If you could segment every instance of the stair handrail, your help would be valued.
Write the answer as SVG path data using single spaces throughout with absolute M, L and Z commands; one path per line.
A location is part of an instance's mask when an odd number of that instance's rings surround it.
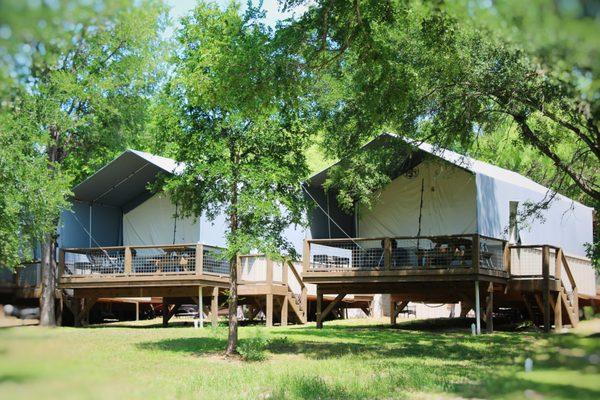
M 567 258 L 562 250 L 563 249 L 558 249 L 557 254 L 557 261 L 560 254 L 560 259 L 568 278 L 572 288 L 572 295 L 573 297 L 572 301 L 574 307 L 575 305 L 575 310 L 578 310 L 578 291 L 577 284 L 570 267 Z M 562 283 L 562 267 L 561 270 L 561 277 L 557 277 L 561 279 L 561 285 Z
M 307 311 L 307 289 L 305 284 L 301 276 L 297 270 L 291 259 L 287 258 L 284 261 L 284 265 L 286 265 L 292 273 L 298 282 L 301 289 L 301 305 L 300 303 L 302 313 L 306 323 Z M 289 289 L 289 283 L 288 286 Z

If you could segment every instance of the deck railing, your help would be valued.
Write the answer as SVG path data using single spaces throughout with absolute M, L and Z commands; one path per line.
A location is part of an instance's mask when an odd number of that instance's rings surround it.
M 497 270 L 501 271 L 505 270 L 505 261 L 506 241 L 486 237 L 479 235 L 445 235 L 443 236 L 395 237 L 333 239 L 319 239 L 307 240 L 305 244 L 305 264 L 310 272 L 376 271 L 393 270 L 423 270 L 457 268 Z
M 595 275 L 591 264 L 591 260 L 581 257 L 564 254 L 560 248 L 549 245 L 511 245 L 510 272 L 512 276 L 530 277 L 534 276 L 541 277 L 544 273 L 544 263 L 547 259 L 548 269 L 548 277 L 561 280 L 566 294 L 570 297 L 578 291 L 585 293 L 595 293 Z
M 16 277 L 16 283 L 17 287 L 22 288 L 32 288 L 37 287 L 41 285 L 41 261 L 35 261 L 21 264 L 21 266 L 17 267 L 15 271 Z
M 182 244 L 180 245 L 141 246 L 117 246 L 97 248 L 70 248 L 62 249 L 60 253 L 59 267 L 61 271 L 60 276 L 123 276 L 177 274 L 206 274 L 229 275 L 229 262 L 218 255 L 224 250 L 218 247 L 201 244 Z

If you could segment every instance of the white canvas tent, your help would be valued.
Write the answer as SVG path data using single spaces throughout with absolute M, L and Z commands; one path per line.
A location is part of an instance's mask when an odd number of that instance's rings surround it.
M 163 193 L 155 193 L 149 190 L 149 185 L 157 181 L 160 175 L 177 174 L 183 165 L 171 159 L 133 150 L 127 150 L 73 189 L 74 195 L 72 211 L 63 212 L 60 247 L 86 247 L 132 245 L 158 245 L 192 243 L 202 243 L 215 246 L 224 246 L 227 227 L 226 215 L 221 214 L 210 220 L 202 214 L 198 219 L 179 217 L 177 206 Z M 300 254 L 306 230 L 301 227 L 289 226 L 284 233 Z
M 325 212 L 316 209 L 312 217 L 313 237 L 318 238 L 354 236 L 361 237 L 404 236 L 462 234 L 478 234 L 500 239 L 508 239 L 511 203 L 521 210 L 528 204 L 539 203 L 553 196 L 547 209 L 541 209 L 539 217 L 529 219 L 518 227 L 521 244 L 547 244 L 561 247 L 569 254 L 582 257 L 586 255 L 586 243 L 592 243 L 592 217 L 593 209 L 559 194 L 554 194 L 550 190 L 519 174 L 484 162 L 424 143 L 414 142 L 392 134 L 383 134 L 366 146 L 385 145 L 387 140 L 404 140 L 422 154 L 422 161 L 416 166 L 396 177 L 378 194 L 370 209 L 363 207 L 350 214 L 344 213 L 337 204 L 334 194 L 323 192 L 322 186 L 328 175 L 329 168 L 314 175 L 310 181 L 309 191 Z M 335 225 L 343 229 L 318 229 L 327 218 L 335 219 Z

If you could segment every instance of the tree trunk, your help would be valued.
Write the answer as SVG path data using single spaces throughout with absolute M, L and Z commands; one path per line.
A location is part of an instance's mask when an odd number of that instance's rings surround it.
M 56 326 L 55 305 L 56 270 L 55 254 L 56 246 L 56 240 L 54 236 L 50 234 L 46 236 L 46 237 L 42 245 L 42 258 L 41 262 L 42 274 L 42 288 L 40 302 L 40 326 Z
M 228 342 L 226 352 L 226 356 L 237 354 L 238 331 L 237 309 L 238 305 L 237 278 L 237 256 L 235 253 L 230 259 L 230 280 L 229 307 L 228 311 L 229 329 Z M 231 208 L 229 216 L 230 220 L 230 237 L 235 239 L 239 224 L 237 207 L 238 203 L 238 185 L 239 169 L 238 171 L 239 157 L 237 151 L 235 139 L 231 139 L 229 146 L 230 154 L 229 154 L 232 172 L 232 179 L 230 188 L 231 192 Z
M 228 317 L 229 325 L 229 329 L 228 342 L 226 352 L 226 356 L 237 354 L 238 330 L 237 308 L 238 308 L 237 278 L 237 257 L 233 256 L 230 261 L 230 285 Z

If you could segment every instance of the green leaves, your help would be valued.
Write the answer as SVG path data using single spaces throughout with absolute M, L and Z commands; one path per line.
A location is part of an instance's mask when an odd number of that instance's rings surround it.
M 228 257 L 254 249 L 273 254 L 292 249 L 281 233 L 288 225 L 301 223 L 304 204 L 300 183 L 308 174 L 304 153 L 308 136 L 304 120 L 306 106 L 304 102 L 305 78 L 296 56 L 274 39 L 272 30 L 262 23 L 260 10 L 249 8 L 243 16 L 234 2 L 222 10 L 214 4 L 200 3 L 183 22 L 176 36 L 179 44 L 173 55 L 174 73 L 157 105 L 155 125 L 158 141 L 168 154 L 187 165 L 182 174 L 167 180 L 165 189 L 186 215 L 198 216 L 204 214 L 213 217 L 220 211 L 229 216 Z
M 150 95 L 158 82 L 163 60 L 160 35 L 167 9 L 160 1 L 143 0 L 77 1 L 60 0 L 53 2 L 1 2 L 0 7 L 0 55 L 3 61 L 0 79 L 0 141 L 3 145 L 0 163 L 4 169 L 0 196 L 3 237 L 3 247 L 0 261 L 14 264 L 32 242 L 55 232 L 61 210 L 68 207 L 67 197 L 71 186 L 99 168 L 121 151 L 130 146 L 139 147 L 145 128 Z

